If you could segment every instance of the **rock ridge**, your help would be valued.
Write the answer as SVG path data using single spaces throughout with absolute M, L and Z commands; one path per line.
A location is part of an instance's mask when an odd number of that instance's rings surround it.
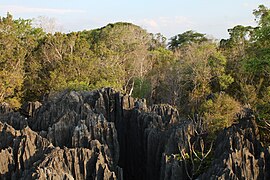
M 135 99 L 117 92 L 109 87 L 89 92 L 63 91 L 48 98 L 43 102 L 28 102 L 24 104 L 19 112 L 12 111 L 7 104 L 0 105 L 0 179 L 121 179 L 136 180 L 157 179 L 164 180 L 189 179 L 188 175 L 190 172 L 180 155 L 180 149 L 189 149 L 190 144 L 202 136 L 196 131 L 200 124 L 181 117 L 178 111 L 170 105 L 155 105 L 148 107 L 144 99 Z M 250 116 L 242 116 L 239 123 L 223 130 L 218 136 L 214 144 L 212 162 L 208 169 L 196 178 L 200 179 L 266 179 L 270 178 L 268 170 L 270 166 L 270 148 L 265 147 L 261 144 L 257 127 L 254 117 Z

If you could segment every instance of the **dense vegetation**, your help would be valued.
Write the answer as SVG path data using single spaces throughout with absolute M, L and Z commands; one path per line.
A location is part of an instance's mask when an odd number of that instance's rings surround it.
M 256 27 L 238 25 L 228 30 L 230 37 L 219 42 L 209 38 L 204 34 L 192 31 L 188 31 L 177 35 L 168 40 L 168 45 L 166 38 L 160 34 L 152 34 L 138 26 L 128 23 L 120 23 L 110 24 L 102 28 L 86 31 L 67 33 L 46 33 L 40 28 L 33 28 L 31 20 L 18 19 L 14 20 L 10 14 L 0 18 L 0 102 L 7 102 L 11 107 L 19 108 L 24 101 L 42 100 L 45 96 L 65 89 L 76 90 L 91 90 L 109 86 L 115 89 L 139 98 L 145 98 L 151 103 L 168 103 L 178 108 L 183 115 L 189 117 L 199 116 L 204 118 L 204 122 L 213 134 L 221 128 L 230 126 L 233 122 L 235 115 L 241 111 L 245 106 L 251 108 L 255 111 L 263 133 L 268 132 L 270 112 L 270 10 L 261 4 L 253 13 L 257 23 Z

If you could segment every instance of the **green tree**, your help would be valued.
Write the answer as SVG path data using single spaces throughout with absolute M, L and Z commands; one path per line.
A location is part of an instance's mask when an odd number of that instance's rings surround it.
M 134 88 L 135 78 L 145 79 L 144 78 L 149 69 L 148 53 L 149 45 L 151 37 L 145 30 L 138 26 L 128 23 L 120 23 L 109 24 L 105 27 L 88 32 L 86 31 L 82 32 L 82 36 L 86 38 L 91 45 L 91 48 L 98 57 L 102 60 L 104 64 L 110 64 L 111 69 L 116 69 L 120 69 L 118 77 L 119 78 L 118 83 L 122 82 L 123 90 L 125 92 L 132 94 Z M 140 82 L 138 85 L 141 86 Z
M 42 97 L 42 95 L 55 91 L 60 91 L 65 89 L 86 90 L 94 89 L 98 87 L 97 83 L 103 78 L 101 70 L 102 66 L 94 53 L 90 49 L 90 47 L 86 39 L 82 38 L 76 33 L 65 34 L 61 33 L 56 33 L 53 35 L 48 33 L 45 37 L 31 57 L 28 64 L 28 70 L 29 72 L 26 79 L 27 93 L 27 98 L 33 100 Z
M 270 10 L 262 4 L 258 8 L 253 11 L 257 25 L 256 27 L 247 27 L 239 25 L 229 30 L 230 36 L 228 40 L 221 41 L 220 47 L 222 51 L 226 56 L 228 60 L 226 72 L 232 75 L 234 81 L 227 90 L 227 92 L 242 103 L 250 106 L 257 114 L 260 120 L 259 123 L 262 128 L 261 131 L 263 139 L 270 139 L 266 138 L 269 131 L 266 132 L 267 126 L 267 119 L 269 119 L 269 114 L 270 110 L 269 105 L 270 71 L 270 22 Z
M 167 41 L 166 36 L 165 38 L 162 34 L 158 33 L 154 34 L 150 33 L 151 38 L 149 50 L 154 50 L 160 48 L 166 48 L 167 44 L 166 46 L 166 39 Z
M 203 112 L 204 122 L 209 131 L 212 136 L 219 131 L 226 127 L 228 127 L 232 125 L 237 119 L 236 115 L 241 112 L 241 104 L 231 97 L 223 92 L 224 93 L 219 93 L 215 94 L 215 98 L 210 99 L 204 102 L 201 107 L 201 111 Z
M 208 43 L 194 44 L 190 45 L 181 50 L 179 56 L 181 67 L 179 70 L 181 75 L 179 76 L 182 80 L 181 79 L 182 88 L 187 89 L 183 92 L 187 92 L 189 94 L 182 94 L 186 97 L 187 95 L 189 98 L 190 108 L 196 111 L 198 110 L 201 104 L 205 101 L 207 96 L 212 93 L 219 92 L 226 89 L 233 81 L 233 78 L 225 72 L 226 62 L 226 58 L 217 49 L 216 45 L 214 43 L 210 43 L 206 42 Z
M 23 93 L 23 86 L 25 71 L 25 65 L 27 59 L 31 54 L 32 50 L 36 47 L 38 37 L 43 34 L 40 29 L 36 29 L 31 27 L 31 20 L 22 20 L 24 19 L 13 20 L 12 15 L 8 14 L 7 13 L 7 17 L 1 17 L 0 20 L 0 70 L 0 102 L 4 101 L 9 103 L 13 107 L 19 107 L 20 103 Z
M 249 57 L 248 57 L 246 62 L 245 67 L 247 71 L 250 75 L 251 80 L 255 83 L 260 85 L 258 88 L 257 86 L 258 92 L 266 90 L 263 88 L 269 85 L 270 59 L 270 10 L 261 4 L 258 9 L 253 11 L 258 23 L 258 27 L 256 28 L 252 37 L 252 43 L 249 49 Z
M 192 43 L 200 43 L 205 42 L 210 40 L 208 39 L 207 39 L 205 34 L 203 34 L 190 30 L 180 34 L 179 34 L 171 38 L 169 42 L 169 49 L 174 50 L 183 46 L 188 45 Z
M 25 95 L 27 100 L 35 100 L 41 98 L 44 94 L 49 93 L 51 88 L 50 85 L 50 73 L 59 67 L 59 66 L 67 52 L 68 48 L 66 45 L 69 43 L 65 42 L 67 36 L 61 33 L 57 33 L 53 35 L 51 34 L 46 34 L 46 36 L 42 39 L 37 48 L 33 52 L 31 57 L 29 57 L 27 64 L 27 72 L 25 82 L 25 86 L 26 90 Z
M 249 26 L 246 27 L 241 25 L 238 25 L 233 28 L 228 30 L 230 37 L 229 39 L 225 40 L 221 40 L 220 45 L 220 49 L 224 55 L 225 55 L 227 60 L 226 71 L 229 74 L 234 78 L 234 81 L 227 90 L 228 93 L 242 102 L 246 102 L 248 98 L 249 100 L 250 98 L 246 96 L 252 94 L 251 92 L 247 93 L 246 89 L 247 90 L 251 88 L 246 85 L 249 80 L 248 81 L 248 76 L 243 66 L 245 59 L 248 55 L 248 53 L 247 49 L 249 48 L 251 41 L 252 36 L 254 32 L 254 28 Z
M 254 13 L 258 26 L 254 28 L 249 26 L 247 27 L 241 26 L 239 25 L 229 30 L 230 34 L 230 39 L 221 41 L 221 48 L 226 56 L 228 60 L 227 67 L 227 73 L 231 74 L 235 80 L 235 81 L 230 87 L 228 91 L 229 93 L 242 102 L 246 104 L 250 104 L 254 108 L 266 90 L 270 83 L 269 79 L 270 65 L 269 57 L 270 47 L 269 34 L 270 30 L 269 25 L 269 10 L 264 5 L 260 5 L 258 9 L 254 10 Z
M 174 90 L 170 88 L 176 88 L 178 84 L 172 80 L 178 80 L 173 77 L 174 76 L 169 76 L 174 73 L 167 73 L 173 70 L 176 64 L 176 59 L 174 53 L 164 47 L 160 47 L 150 51 L 150 53 L 149 58 L 151 67 L 149 68 L 150 70 L 147 74 L 147 82 L 151 82 L 151 90 L 143 97 L 147 97 L 147 98 L 149 102 L 158 103 L 169 103 L 175 106 L 175 102 L 176 98 L 173 93 Z M 175 86 L 169 86 L 169 82 L 175 84 Z M 170 80 L 168 79 L 171 78 Z
M 93 85 L 95 81 L 94 77 L 98 77 L 96 65 L 98 68 L 97 59 L 93 53 L 89 48 L 89 46 L 86 40 L 78 37 L 74 33 L 66 35 L 63 46 L 68 46 L 61 48 L 66 49 L 61 60 L 57 63 L 57 67 L 53 69 L 50 73 L 50 83 L 49 83 L 51 91 L 60 91 L 64 89 L 83 90 L 87 90 L 95 88 Z
M 270 112 L 269 104 L 270 74 L 270 9 L 262 5 L 260 5 L 253 13 L 255 16 L 258 25 L 255 29 L 252 38 L 252 42 L 249 49 L 248 48 L 249 55 L 246 59 L 244 65 L 245 70 L 248 75 L 249 80 L 248 83 L 249 86 L 253 87 L 256 98 L 252 104 L 251 104 L 253 108 L 257 110 L 260 116 L 265 117 L 269 116 L 266 112 Z

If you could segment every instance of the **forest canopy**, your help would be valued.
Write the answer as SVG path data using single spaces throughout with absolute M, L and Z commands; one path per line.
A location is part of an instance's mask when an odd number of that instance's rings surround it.
M 159 33 L 153 34 L 134 24 L 121 22 L 108 25 L 98 29 L 67 33 L 46 33 L 42 28 L 34 27 L 32 20 L 24 19 L 14 19 L 10 13 L 5 17 L 0 17 L 0 103 L 7 103 L 14 108 L 20 108 L 22 102 L 40 100 L 49 94 L 65 90 L 92 90 L 104 87 L 112 87 L 116 90 L 140 98 L 145 98 L 150 104 L 159 103 L 168 103 L 180 110 L 183 115 L 188 116 L 198 114 L 206 119 L 205 123 L 213 128 L 213 132 L 221 128 L 230 126 L 236 114 L 240 112 L 243 107 L 251 107 L 261 119 L 269 119 L 270 115 L 270 10 L 261 4 L 253 13 L 257 22 L 257 27 L 238 25 L 228 30 L 229 38 L 223 39 L 219 42 L 209 38 L 204 34 L 191 30 L 176 35 L 168 40 Z

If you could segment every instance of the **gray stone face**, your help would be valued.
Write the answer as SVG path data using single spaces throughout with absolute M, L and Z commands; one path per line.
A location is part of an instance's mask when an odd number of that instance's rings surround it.
M 237 125 L 234 125 L 224 130 L 219 135 L 216 141 L 216 145 L 214 159 L 211 166 L 208 171 L 201 175 L 199 179 L 260 179 L 266 179 L 269 173 L 269 169 L 267 167 L 267 162 L 269 165 L 269 159 L 265 158 L 267 156 L 267 152 L 265 153 L 262 145 L 259 140 L 258 128 L 255 121 L 251 116 L 247 118 L 243 118 Z
M 51 97 L 41 105 L 40 103 L 28 103 L 23 106 L 21 113 L 17 112 L 13 112 L 6 107 L 2 107 L 0 118 L 0 141 L 0 178 L 27 179 L 121 179 L 123 176 L 123 171 L 118 165 L 120 149 L 117 137 L 117 133 L 114 122 L 108 121 L 113 115 L 110 114 L 110 101 L 115 96 L 109 97 L 112 93 L 116 94 L 110 89 L 103 89 L 99 91 L 89 92 L 82 92 L 66 91 Z M 121 104 L 117 106 L 121 109 Z M 16 127 L 16 131 L 12 126 Z
M 154 105 L 148 108 L 145 100 L 138 100 L 126 95 L 121 94 L 109 88 L 105 88 L 96 91 L 86 92 L 65 91 L 50 97 L 42 103 L 26 103 L 19 112 L 13 112 L 6 104 L 0 105 L 0 179 L 114 179 L 141 180 L 156 179 L 164 180 L 189 179 L 187 172 L 191 172 L 190 166 L 185 166 L 184 162 L 179 158 L 179 147 L 187 149 L 197 136 L 196 131 L 199 126 L 193 122 L 182 119 L 176 109 L 168 105 Z M 214 144 L 214 153 L 212 163 L 208 169 L 200 175 L 197 179 L 269 179 L 270 157 L 270 148 L 264 148 L 260 142 L 257 125 L 252 118 L 245 116 L 239 123 L 222 131 Z

